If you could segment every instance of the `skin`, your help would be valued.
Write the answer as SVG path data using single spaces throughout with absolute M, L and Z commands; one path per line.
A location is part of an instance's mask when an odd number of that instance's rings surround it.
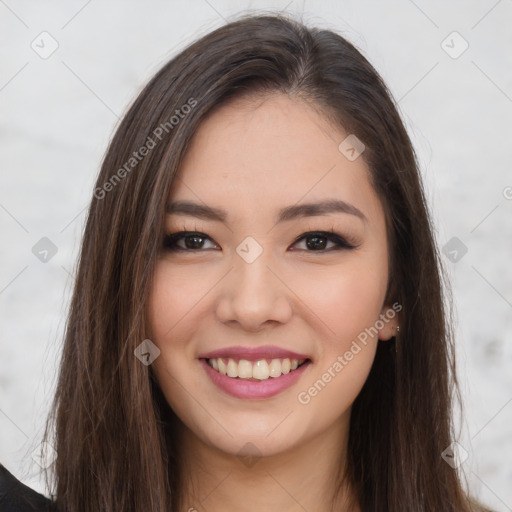
M 361 349 L 307 404 L 298 402 L 298 394 L 308 390 L 350 347 L 355 338 L 391 308 L 384 302 L 388 281 L 388 246 L 383 206 L 369 182 L 369 170 L 362 157 L 350 162 L 337 148 L 348 134 L 329 124 L 323 115 L 302 100 L 279 94 L 233 100 L 213 112 L 197 130 L 168 200 L 189 200 L 225 210 L 229 216 L 225 223 L 174 214 L 167 217 L 166 232 L 197 231 L 208 235 L 201 248 L 182 252 L 161 252 L 147 310 L 152 340 L 162 352 L 152 365 L 167 401 L 183 423 L 184 472 L 189 476 L 184 486 L 183 510 L 252 510 L 328 511 L 334 494 L 336 470 L 345 462 L 351 406 L 369 374 L 379 340 L 387 340 L 396 332 L 397 316 L 389 320 Z M 249 346 L 274 345 L 309 355 L 313 362 L 293 386 L 272 398 L 254 400 L 233 398 L 215 387 L 197 358 L 201 353 L 236 345 Z M 330 198 L 342 199 L 362 211 L 366 219 L 339 212 L 275 223 L 279 208 Z M 308 231 L 333 231 L 358 246 L 350 251 L 327 240 L 325 249 L 307 248 L 307 240 L 294 241 Z M 256 260 L 249 264 L 235 250 L 248 235 L 254 238 L 264 250 Z M 256 447 L 260 458 L 250 467 L 237 455 L 248 441 Z M 345 488 L 338 499 L 342 503 L 351 496 Z

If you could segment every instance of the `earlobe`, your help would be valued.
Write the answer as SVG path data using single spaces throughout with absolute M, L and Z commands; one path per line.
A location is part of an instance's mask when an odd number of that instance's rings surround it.
M 387 325 L 383 328 L 379 330 L 378 339 L 384 341 L 386 341 L 396 336 L 399 330 L 399 326 L 394 324 L 392 325 Z
M 382 311 L 380 316 L 380 320 L 375 323 L 378 329 L 378 339 L 385 341 L 390 339 L 396 336 L 400 328 L 396 311 L 392 308 L 387 308 Z

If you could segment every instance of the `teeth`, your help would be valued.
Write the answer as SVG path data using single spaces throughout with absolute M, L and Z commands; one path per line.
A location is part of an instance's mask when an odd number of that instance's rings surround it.
M 221 358 L 217 358 L 218 368 L 219 366 L 218 370 L 221 374 L 226 375 L 227 373 L 227 366 Z
M 241 378 L 252 378 L 253 373 L 253 369 L 252 365 L 249 361 L 245 360 L 240 360 L 238 364 L 238 376 Z
M 252 377 L 259 380 L 266 380 L 268 379 L 270 375 L 269 366 L 266 360 L 258 360 L 253 366 L 253 373 Z
M 282 366 L 281 362 L 277 359 L 273 359 L 270 364 L 269 367 L 269 375 L 274 378 L 282 375 Z
M 238 362 L 230 358 L 226 361 L 222 358 L 208 359 L 209 365 L 215 370 L 222 374 L 232 378 L 266 380 L 271 377 L 275 378 L 294 370 L 300 365 L 307 360 L 305 359 L 300 360 L 288 358 L 267 360 L 263 359 L 253 362 L 242 359 Z
M 227 374 L 228 376 L 233 378 L 238 377 L 238 365 L 234 360 L 230 359 L 229 360 L 227 366 Z

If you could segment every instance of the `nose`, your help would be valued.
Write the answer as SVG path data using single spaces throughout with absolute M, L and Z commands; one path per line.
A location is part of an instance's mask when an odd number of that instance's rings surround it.
M 218 320 L 227 324 L 237 324 L 246 331 L 256 332 L 276 323 L 284 324 L 290 320 L 293 311 L 291 301 L 293 294 L 274 267 L 270 259 L 266 257 L 264 252 L 254 261 L 249 263 L 236 254 L 233 261 L 234 267 L 221 284 L 219 291 L 221 296 L 217 304 L 216 312 Z

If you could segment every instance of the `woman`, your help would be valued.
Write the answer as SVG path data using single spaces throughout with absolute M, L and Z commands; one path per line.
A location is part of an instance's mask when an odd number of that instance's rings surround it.
M 189 46 L 161 69 L 140 94 L 120 124 L 105 157 L 89 211 L 68 322 L 54 410 L 45 438 L 55 447 L 56 509 L 65 511 L 192 510 L 429 511 L 466 511 L 485 510 L 464 492 L 453 442 L 450 403 L 456 386 L 451 327 L 444 305 L 441 265 L 413 150 L 391 96 L 376 71 L 350 43 L 331 31 L 309 28 L 284 16 L 248 16 L 221 27 Z

